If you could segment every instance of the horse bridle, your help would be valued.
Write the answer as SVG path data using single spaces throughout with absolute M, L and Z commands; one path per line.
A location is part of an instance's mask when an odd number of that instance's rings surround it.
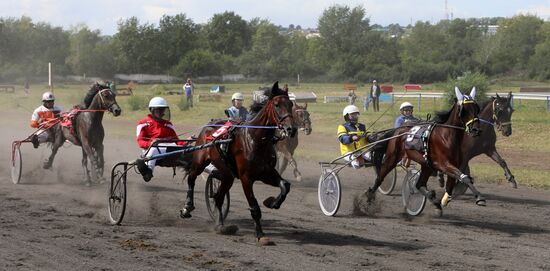
M 273 107 L 273 99 L 282 96 L 286 96 L 284 95 L 278 95 L 269 100 L 266 106 L 267 107 L 266 110 L 274 111 L 272 112 L 274 113 L 270 114 L 272 119 L 271 119 L 275 125 L 276 126 L 280 129 L 284 129 L 281 124 L 281 122 L 285 120 L 286 118 L 290 117 L 290 114 L 288 113 L 281 117 L 280 117 L 278 112 Z
M 303 114 L 302 119 L 302 125 L 300 126 L 304 126 L 299 128 L 305 128 L 305 127 L 307 123 L 311 123 L 310 119 L 309 118 L 306 113 L 307 113 L 309 112 L 305 109 L 295 109 L 295 112 L 307 112 Z
M 470 127 L 471 124 L 472 126 L 475 121 L 479 121 L 479 118 L 477 117 L 475 117 L 470 120 L 464 123 L 465 131 L 468 133 L 470 133 L 471 128 Z M 475 103 L 476 102 L 472 99 L 468 99 L 463 101 L 462 102 L 460 105 L 459 116 L 461 115 L 464 103 L 465 104 Z
M 102 94 L 104 91 L 108 91 L 111 92 L 112 95 L 114 95 L 110 89 L 106 88 L 107 89 L 103 89 L 98 92 L 97 95 L 99 95 L 101 104 L 102 105 L 107 109 L 104 109 L 110 111 L 110 109 L 115 103 L 116 105 L 116 101 L 114 101 L 111 103 L 107 105 L 106 106 L 105 100 Z
M 492 103 L 493 115 L 493 119 L 497 126 L 497 130 L 500 131 L 502 130 L 502 126 L 509 125 L 513 124 L 512 123 L 511 121 L 505 122 L 501 122 L 498 118 L 498 114 L 497 110 L 500 108 L 496 107 L 497 99 L 494 99 Z

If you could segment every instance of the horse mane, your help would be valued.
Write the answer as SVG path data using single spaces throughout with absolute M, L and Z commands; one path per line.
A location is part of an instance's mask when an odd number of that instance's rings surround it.
M 494 103 L 492 102 L 496 99 L 495 97 L 491 97 L 491 98 L 485 101 L 480 105 L 480 109 L 482 110 L 490 103 Z
M 457 103 L 456 98 L 455 101 L 449 111 L 439 111 L 435 112 L 435 117 L 433 118 L 434 122 L 439 123 L 445 123 L 450 117 L 453 110 Z

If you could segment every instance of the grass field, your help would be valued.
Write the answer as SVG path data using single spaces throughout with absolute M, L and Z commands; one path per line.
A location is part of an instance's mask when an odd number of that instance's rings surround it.
M 550 167 L 547 162 L 550 161 L 550 145 L 547 138 L 550 133 L 550 114 L 545 111 L 544 101 L 524 101 L 515 105 L 515 112 L 513 116 L 513 135 L 507 138 L 500 136 L 496 146 L 502 152 L 514 154 L 519 157 L 504 156 L 520 183 L 540 187 L 550 188 Z M 251 101 L 252 91 L 258 89 L 259 84 L 225 84 L 226 92 L 222 94 L 222 102 L 198 102 L 197 95 L 209 95 L 209 89 L 213 84 L 196 84 L 195 107 L 182 112 L 177 105 L 184 96 L 174 95 L 165 95 L 166 92 L 180 90 L 182 85 L 137 85 L 134 91 L 134 96 L 117 96 L 118 103 L 123 109 L 123 115 L 116 120 L 137 121 L 147 114 L 146 105 L 149 99 L 155 96 L 164 96 L 171 106 L 172 120 L 179 129 L 187 127 L 199 127 L 211 119 L 223 117 L 223 110 L 230 105 L 230 97 L 235 92 L 242 92 L 245 96 L 245 105 L 249 105 Z M 315 92 L 318 97 L 318 103 L 312 103 L 308 105 L 315 134 L 335 138 L 336 126 L 343 121 L 341 113 L 345 103 L 322 104 L 323 96 L 342 96 L 348 94 L 342 88 L 342 84 L 303 84 L 299 86 L 290 85 L 290 90 L 296 92 Z M 27 96 L 19 90 L 14 93 L 0 93 L 0 105 L 3 110 L 14 110 L 30 116 L 32 110 L 40 104 L 40 96 L 47 88 L 31 85 L 31 94 Z M 370 130 L 380 130 L 393 127 L 393 120 L 397 117 L 399 104 L 406 100 L 397 100 L 395 106 L 388 103 L 381 103 L 379 112 L 375 114 L 371 111 L 361 114 L 360 121 L 371 127 Z M 56 103 L 66 110 L 81 101 L 87 90 L 87 85 L 57 85 L 55 89 Z M 494 163 L 483 162 L 472 166 L 474 176 L 483 181 L 503 180 L 503 174 L 499 166 Z M 305 152 L 299 148 L 295 156 L 316 161 L 334 159 L 338 154 L 323 148 L 317 148 Z M 424 118 L 429 113 L 449 107 L 442 100 L 424 99 L 421 110 L 415 109 L 415 116 Z M 513 163 L 517 159 L 522 160 L 522 152 L 534 152 L 543 161 L 532 161 L 532 163 Z M 133 131 L 109 130 L 109 136 L 124 137 L 134 137 Z M 504 87 L 500 84 L 491 87 L 493 91 L 517 91 L 520 86 Z M 366 94 L 368 86 L 359 86 L 357 93 L 361 98 Z M 141 103 L 143 109 L 131 111 L 131 103 Z M 439 91 L 436 85 L 422 87 L 428 91 Z M 393 86 L 397 90 L 403 89 L 402 86 Z M 359 98 L 357 105 L 362 108 Z M 180 131 L 193 133 L 194 131 Z

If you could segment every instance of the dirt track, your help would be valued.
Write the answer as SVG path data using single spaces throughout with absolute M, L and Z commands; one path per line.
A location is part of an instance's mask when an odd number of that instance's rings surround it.
M 277 245 L 258 248 L 253 237 L 253 224 L 240 186 L 237 181 L 231 192 L 231 211 L 227 222 L 241 228 L 235 236 L 224 236 L 215 234 L 204 204 L 203 182 L 197 182 L 196 208 L 190 220 L 179 219 L 178 211 L 183 205 L 185 186 L 176 182 L 181 176 L 172 179 L 170 169 L 157 169 L 152 183 L 145 183 L 136 175 L 130 176 L 128 210 L 122 226 L 110 226 L 106 210 L 107 184 L 87 188 L 81 184 L 80 149 L 73 147 L 61 149 L 51 171 L 41 170 L 41 163 L 48 153 L 45 147 L 35 150 L 29 144 L 22 147 L 24 174 L 20 185 L 12 184 L 10 178 L 10 145 L 12 140 L 25 137 L 31 130 L 26 128 L 28 118 L 9 115 L 0 121 L 3 128 L 0 162 L 0 254 L 0 269 L 37 270 L 134 270 L 217 269 L 298 270 L 491 270 L 498 269 L 521 270 L 550 270 L 550 191 L 536 190 L 520 186 L 516 191 L 505 185 L 478 184 L 479 189 L 488 197 L 488 207 L 477 207 L 469 197 L 455 200 L 444 211 L 443 218 L 432 217 L 433 207 L 429 204 L 422 216 L 413 218 L 404 214 L 399 193 L 388 196 L 378 195 L 379 212 L 373 217 L 352 216 L 353 198 L 364 191 L 373 181 L 371 170 L 342 170 L 344 201 L 337 217 L 325 217 L 318 208 L 317 198 L 318 164 L 314 161 L 299 161 L 305 179 L 300 183 L 294 183 L 285 203 L 280 210 L 262 209 L 264 230 Z M 108 139 L 106 143 L 106 169 L 118 161 L 134 159 L 138 153 L 135 141 L 128 139 Z M 259 201 L 279 192 L 258 182 L 254 187 Z M 133 124 L 114 120 L 110 115 L 107 119 L 107 138 L 110 126 L 126 127 L 130 137 L 134 130 Z M 312 133 L 310 142 L 319 142 L 322 138 Z M 522 176 L 515 176 L 520 183 Z

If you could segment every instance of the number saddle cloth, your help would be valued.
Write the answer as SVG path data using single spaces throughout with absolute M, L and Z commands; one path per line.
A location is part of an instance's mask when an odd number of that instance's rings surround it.
M 432 131 L 436 124 L 426 124 L 422 125 L 415 126 L 410 129 L 405 142 L 405 149 L 416 150 L 424 154 L 425 159 L 429 149 L 429 139 Z

